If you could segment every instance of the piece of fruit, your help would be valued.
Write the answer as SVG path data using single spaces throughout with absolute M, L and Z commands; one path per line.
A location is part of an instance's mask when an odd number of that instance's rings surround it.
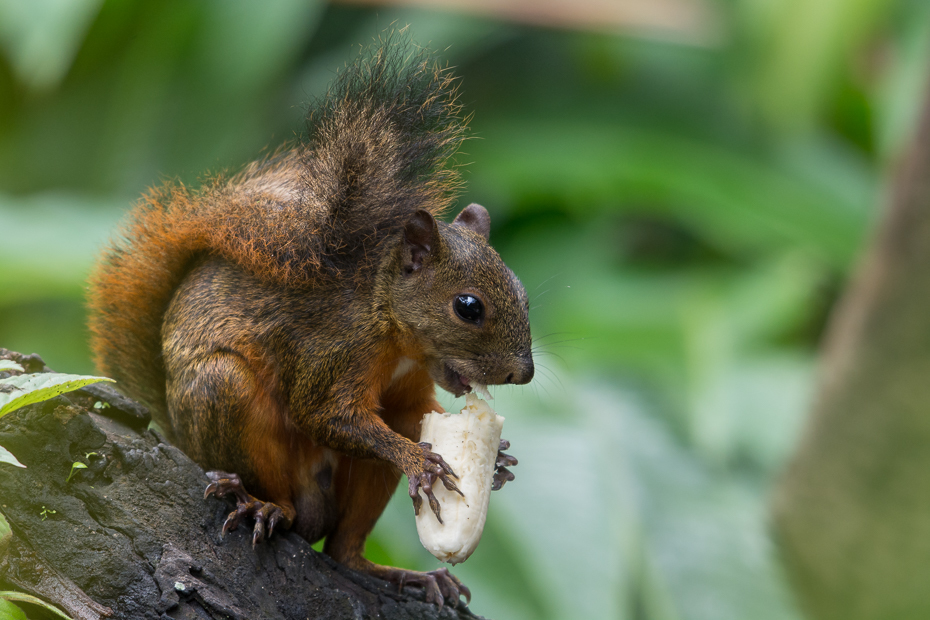
M 459 414 L 430 412 L 423 417 L 420 441 L 432 444 L 432 451 L 442 456 L 458 476 L 456 483 L 463 495 L 447 490 L 441 483 L 434 486 L 433 491 L 440 504 L 442 524 L 430 510 L 421 510 L 416 519 L 418 533 L 423 546 L 441 561 L 456 564 L 468 558 L 478 545 L 484 527 L 496 464 L 504 418 L 496 414 L 486 402 L 470 392 L 466 397 L 466 406 Z

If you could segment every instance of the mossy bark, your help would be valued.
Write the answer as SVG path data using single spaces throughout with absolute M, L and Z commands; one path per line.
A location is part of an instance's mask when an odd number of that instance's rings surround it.
M 774 502 L 776 526 L 785 560 L 799 596 L 813 619 L 830 620 L 930 618 L 930 349 L 930 104 L 926 103 L 913 142 L 894 174 L 883 220 L 853 282 L 831 322 L 825 344 L 818 394 L 806 434 L 779 487 Z
M 424 603 L 421 592 L 410 587 L 400 594 L 396 587 L 349 570 L 311 549 L 306 540 L 288 532 L 275 533 L 270 540 L 251 548 L 251 532 L 241 528 L 220 538 L 220 530 L 231 505 L 215 498 L 202 499 L 207 479 L 200 467 L 149 429 L 146 410 L 101 383 L 0 417 L 0 443 L 26 465 L 26 470 L 0 463 L 0 509 L 14 533 L 0 557 L 0 589 L 20 589 L 57 605 L 75 619 L 120 618 L 136 620 L 173 618 L 297 619 L 315 618 L 348 619 L 375 618 L 396 619 L 475 618 L 466 608 L 439 608 Z M 0 350 L 0 357 L 14 357 L 32 370 L 43 370 L 41 360 Z M 87 464 L 67 481 L 74 461 Z

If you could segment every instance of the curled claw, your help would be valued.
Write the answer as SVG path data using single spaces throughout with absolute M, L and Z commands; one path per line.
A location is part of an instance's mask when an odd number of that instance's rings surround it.
M 445 568 L 441 568 L 436 570 L 423 573 L 398 569 L 391 569 L 391 573 L 388 578 L 397 582 L 402 590 L 405 585 L 417 586 L 423 588 L 427 603 L 436 605 L 441 608 L 446 604 L 455 607 L 460 604 L 460 597 L 464 595 L 469 603 L 471 599 L 471 592 L 463 583 Z
M 445 601 L 449 601 L 453 606 L 457 606 L 462 595 L 466 596 L 466 601 L 470 603 L 471 595 L 470 590 L 446 568 L 441 568 L 427 573 L 434 578 L 436 586 L 441 593 L 438 603 L 440 608 Z M 427 594 L 427 602 L 437 602 L 429 600 L 429 591 Z
M 211 481 L 204 491 L 204 499 L 212 495 L 218 498 L 231 494 L 236 497 L 236 507 L 227 517 L 221 529 L 221 537 L 225 537 L 228 532 L 237 529 L 244 517 L 252 517 L 255 522 L 252 539 L 253 547 L 272 535 L 274 528 L 281 524 L 288 528 L 293 520 L 293 508 L 288 508 L 272 502 L 265 502 L 257 499 L 247 493 L 238 475 L 217 471 L 210 471 L 206 474 Z
M 498 467 L 508 467 L 517 465 L 518 463 L 517 459 L 512 456 L 503 453 L 503 451 L 510 448 L 511 444 L 508 440 L 502 439 L 500 441 L 496 465 Z
M 252 547 L 254 548 L 258 543 L 263 541 L 265 537 L 265 526 L 263 517 L 261 516 L 261 512 L 256 514 L 252 540 Z
M 236 530 L 243 517 L 247 515 L 249 511 L 249 507 L 248 503 L 239 503 L 236 507 L 227 517 L 221 530 L 221 537 L 224 537 L 230 531 Z
M 466 603 L 470 603 L 471 597 L 470 589 L 461 582 L 461 581 L 445 568 L 442 568 L 438 571 L 444 571 L 444 575 L 451 581 L 454 587 L 454 595 L 452 598 L 457 601 L 462 594 L 466 597 Z
M 493 480 L 491 488 L 493 492 L 501 489 L 505 483 L 515 479 L 515 475 L 504 467 L 498 467 L 498 468 L 493 477 Z
M 427 450 L 424 458 L 428 464 L 425 469 L 431 476 L 430 483 L 434 482 L 436 478 L 440 479 L 447 490 L 456 492 L 464 498 L 464 495 L 453 481 L 449 479 L 449 476 L 458 480 L 458 476 L 439 454 L 434 453 L 430 451 L 431 444 L 424 442 L 419 445 Z
M 514 466 L 518 464 L 518 460 L 514 457 L 506 454 L 502 452 L 499 452 L 497 458 L 496 467 L 510 467 Z
M 435 578 L 426 579 L 424 585 L 426 597 L 426 602 L 429 604 L 436 604 L 441 609 L 444 604 L 444 597 L 439 587 Z
M 418 477 L 418 484 L 419 488 L 426 496 L 430 507 L 439 522 L 443 523 L 441 516 L 441 512 L 440 505 L 432 490 L 432 482 L 437 478 L 436 474 L 425 472 Z M 417 495 L 414 499 L 415 514 L 419 515 L 419 508 L 422 501 L 416 489 L 412 491 Z
M 414 477 L 409 479 L 408 494 L 411 498 L 413 502 L 415 513 L 415 515 L 419 515 L 420 508 L 422 504 L 422 499 L 419 494 L 418 491 L 420 483 L 419 477 Z
M 429 464 L 433 464 L 439 467 L 445 475 L 450 475 L 457 479 L 458 477 L 451 468 L 445 461 L 442 456 L 431 451 L 432 445 L 427 442 L 422 442 L 418 444 L 424 451 L 424 459 Z
M 431 492 L 429 495 L 429 504 L 431 509 L 435 515 L 440 524 L 444 523 L 441 517 L 441 510 L 440 505 L 438 501 Z
M 204 499 L 212 495 L 218 498 L 222 498 L 231 493 L 236 497 L 238 503 L 243 503 L 249 501 L 249 496 L 245 491 L 240 477 L 234 473 L 228 473 L 220 471 L 209 471 L 205 473 L 211 481 L 206 488 L 204 494 Z
M 271 537 L 275 529 L 278 524 L 285 520 L 285 514 L 281 509 L 274 511 L 268 521 L 267 537 Z
M 423 442 L 418 445 L 424 450 L 423 457 L 424 462 L 421 474 L 409 477 L 408 494 L 412 499 L 416 515 L 419 515 L 419 511 L 422 505 L 422 499 L 418 491 L 422 490 L 427 499 L 431 509 L 436 516 L 440 523 L 442 523 L 440 504 L 433 492 L 433 485 L 438 478 L 447 490 L 455 492 L 464 497 L 463 493 L 450 478 L 458 478 L 452 469 L 440 455 L 430 451 L 431 444 Z
M 431 478 L 430 482 L 431 484 L 438 478 L 443 484 L 446 489 L 457 493 L 464 498 L 464 495 L 454 482 L 443 472 L 439 471 L 430 470 Z
M 504 449 L 509 449 L 510 445 L 509 441 L 502 439 L 500 445 L 495 466 L 496 466 L 496 471 L 494 475 L 491 489 L 494 491 L 501 489 L 506 482 L 513 481 L 515 478 L 514 474 L 507 469 L 507 467 L 512 467 L 518 464 L 518 460 L 514 457 L 503 452 Z

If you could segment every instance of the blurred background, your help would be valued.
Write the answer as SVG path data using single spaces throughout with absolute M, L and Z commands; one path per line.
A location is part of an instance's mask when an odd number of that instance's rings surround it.
M 930 4 L 919 0 L 481 0 L 413 0 L 406 4 L 330 3 L 307 0 L 0 0 L 0 346 L 41 356 L 57 371 L 91 373 L 84 310 L 85 279 L 96 254 L 126 210 L 145 188 L 172 179 L 195 185 L 212 173 L 234 170 L 302 133 L 307 101 L 322 94 L 337 70 L 387 28 L 409 25 L 412 38 L 455 66 L 474 137 L 462 150 L 467 188 L 460 205 L 481 202 L 492 211 L 492 243 L 527 286 L 537 353 L 537 379 L 529 386 L 496 389 L 493 405 L 507 418 L 505 431 L 519 460 L 516 480 L 493 498 L 483 543 L 473 557 L 453 571 L 473 590 L 475 613 L 501 619 L 790 620 L 802 618 L 783 573 L 767 515 L 769 493 L 802 428 L 815 380 L 815 356 L 824 325 L 875 225 L 889 172 L 912 131 L 930 59 Z M 438 565 L 417 540 L 408 498 L 393 500 L 368 544 L 368 556 L 378 562 L 428 570 Z

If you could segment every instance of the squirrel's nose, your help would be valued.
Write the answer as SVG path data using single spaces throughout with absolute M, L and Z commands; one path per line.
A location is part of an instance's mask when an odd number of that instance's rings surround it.
M 509 374 L 506 379 L 506 383 L 511 384 L 528 384 L 532 379 L 535 372 L 534 364 L 531 355 L 524 358 L 520 358 L 518 363 L 519 365 L 517 370 Z

